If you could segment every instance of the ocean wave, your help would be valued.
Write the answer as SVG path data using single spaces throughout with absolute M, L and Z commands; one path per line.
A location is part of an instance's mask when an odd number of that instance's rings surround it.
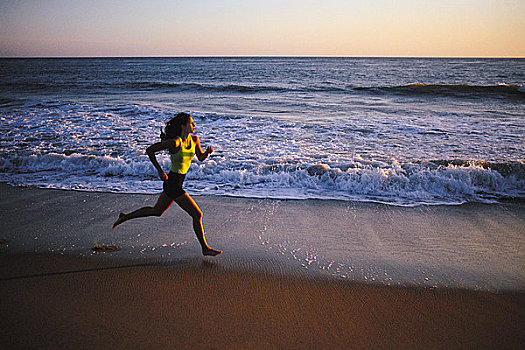
M 0 97 L 0 107 L 8 107 L 20 104 L 23 100 L 14 98 L 10 98 Z
M 274 86 L 243 85 L 235 84 L 211 84 L 189 83 L 152 82 L 136 82 L 128 84 L 131 88 L 141 90 L 161 90 L 190 91 L 213 92 L 227 92 L 252 93 L 270 91 L 279 92 L 287 90 L 285 88 Z
M 127 161 L 120 157 L 87 155 L 83 155 L 78 153 L 70 153 L 66 151 L 62 154 L 52 152 L 45 154 L 33 154 L 22 156 L 4 156 L 0 157 L 0 172 L 15 174 L 35 174 L 38 176 L 49 172 L 60 173 L 67 175 L 86 175 L 98 177 L 152 177 L 151 166 L 146 160 L 140 158 L 146 158 L 145 156 L 141 157 L 135 161 Z
M 227 161 L 217 161 L 212 159 L 202 163 L 194 163 L 188 175 L 187 187 L 190 192 L 202 194 L 230 195 L 248 197 L 299 199 L 330 199 L 360 201 L 370 201 L 407 206 L 423 204 L 458 204 L 468 202 L 496 202 L 501 200 L 525 198 L 525 165 L 524 161 L 502 162 L 492 162 L 457 160 L 441 160 L 400 163 L 396 162 L 389 163 L 358 160 L 350 164 L 336 166 L 324 164 L 268 164 L 261 162 L 251 167 L 242 167 Z M 80 182 L 85 190 L 116 192 L 143 193 L 151 190 L 153 182 L 161 187 L 154 170 L 146 156 L 141 156 L 132 161 L 118 157 L 52 153 L 50 154 L 8 155 L 0 157 L 0 180 L 15 184 L 71 189 L 76 188 Z M 165 156 L 159 156 L 160 162 L 164 168 L 169 168 L 169 159 Z
M 88 91 L 107 90 L 130 91 L 157 91 L 180 92 L 194 91 L 201 92 L 235 92 L 240 93 L 275 92 L 280 92 L 290 90 L 288 88 L 276 86 L 252 85 L 230 84 L 208 84 L 185 82 L 170 82 L 136 81 L 122 82 L 117 80 L 113 82 L 103 82 L 94 84 L 90 83 L 57 82 L 55 81 L 33 83 L 23 82 L 9 82 L 3 87 L 10 88 L 16 88 L 23 89 L 27 91 L 42 91 L 62 89 L 80 89 Z
M 330 84 L 320 84 L 308 86 L 292 85 L 285 85 L 279 86 L 275 85 L 223 84 L 179 83 L 163 82 L 134 82 L 124 86 L 137 90 L 156 91 L 162 90 L 177 91 L 216 92 L 243 93 L 281 92 L 288 93 L 360 93 L 364 92 L 376 94 L 419 95 L 431 96 L 466 97 L 525 98 L 525 86 L 513 84 L 504 84 L 481 86 L 461 84 L 425 84 L 419 83 L 397 86 L 386 86 L 358 87 L 350 85 L 342 86 Z
M 248 84 L 219 84 L 187 83 L 159 82 L 131 82 L 120 86 L 138 90 L 155 91 L 163 90 L 174 91 L 188 91 L 211 92 L 249 93 L 274 92 L 349 92 L 352 90 L 344 86 L 335 86 L 328 84 L 322 84 L 309 86 L 291 85 L 284 84 L 282 85 L 270 85 Z
M 385 94 L 427 96 L 439 96 L 465 98 L 487 97 L 525 99 L 525 85 L 500 83 L 495 85 L 443 84 L 414 83 L 405 85 L 393 86 L 363 86 L 348 84 L 319 83 L 307 85 L 285 82 L 266 85 L 247 82 L 243 84 L 233 82 L 227 83 L 212 83 L 173 81 L 123 81 L 115 78 L 115 80 L 98 82 L 50 81 L 42 82 L 10 81 L 3 83 L 3 88 L 8 90 L 19 89 L 26 91 L 58 91 L 62 90 L 109 91 L 141 91 L 223 93 L 230 93 L 249 94 L 270 92 L 287 93 L 341 93 L 345 94 L 364 93 L 379 95 Z
M 433 96 L 458 97 L 484 97 L 507 98 L 517 98 L 521 99 L 525 98 L 525 86 L 513 84 L 484 85 L 448 84 L 431 84 L 415 83 L 401 86 L 383 87 L 349 87 L 353 89 L 351 90 L 379 94 L 420 95 Z
M 292 85 L 280 85 L 221 84 L 183 83 L 160 82 L 133 82 L 128 84 L 122 85 L 123 87 L 141 90 L 199 91 L 202 92 L 222 92 L 245 93 L 274 92 L 297 92 L 301 93 L 305 92 L 322 93 L 344 93 L 363 92 L 410 95 L 431 95 L 453 97 L 510 97 L 525 98 L 525 86 L 513 84 L 503 84 L 482 86 L 461 84 L 427 84 L 419 83 L 397 86 L 386 86 L 358 87 L 350 85 L 342 86 L 330 84 L 320 84 L 308 86 Z
M 431 204 L 457 204 L 471 201 L 476 202 L 487 202 L 513 198 L 523 198 L 525 194 L 525 167 L 523 162 L 514 162 L 495 165 L 494 168 L 506 170 L 501 173 L 493 168 L 485 167 L 475 162 L 466 162 L 462 165 L 440 165 L 434 162 L 380 164 L 381 162 L 364 162 L 360 161 L 346 166 L 334 167 L 324 164 L 298 166 L 288 165 L 261 165 L 250 171 L 243 169 L 223 169 L 215 172 L 210 170 L 207 165 L 200 165 L 199 170 L 194 173 L 195 179 L 232 185 L 232 191 L 242 195 L 244 189 L 250 194 L 259 193 L 264 197 L 337 199 L 342 200 L 371 201 L 402 205 Z
M 514 176 L 520 180 L 525 180 L 525 163 L 518 161 L 500 162 L 496 162 L 476 160 L 471 160 L 454 159 L 450 160 L 434 160 L 427 162 L 419 162 L 426 166 L 430 167 L 431 164 L 438 167 L 452 167 L 450 166 L 467 168 L 470 167 L 480 167 L 487 170 L 494 170 L 501 174 L 504 177 Z

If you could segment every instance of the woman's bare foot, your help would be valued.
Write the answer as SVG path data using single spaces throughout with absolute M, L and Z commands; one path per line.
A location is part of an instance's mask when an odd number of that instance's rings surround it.
M 113 229 L 114 229 L 120 224 L 123 222 L 126 215 L 126 213 L 122 212 L 119 215 L 119 217 L 115 223 L 113 225 Z
M 203 250 L 202 251 L 204 256 L 216 256 L 222 253 L 222 251 L 213 249 L 211 248 L 203 248 Z

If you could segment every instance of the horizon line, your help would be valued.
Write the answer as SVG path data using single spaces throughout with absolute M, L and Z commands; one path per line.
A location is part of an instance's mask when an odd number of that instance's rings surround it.
M 369 55 L 371 56 L 355 55 L 158 55 L 144 56 L 140 55 L 106 56 L 94 56 L 0 56 L 0 59 L 42 59 L 87 58 L 85 59 L 92 58 L 436 58 L 451 59 L 455 58 L 474 59 L 523 59 L 525 56 L 409 56 L 400 55 L 394 56 Z

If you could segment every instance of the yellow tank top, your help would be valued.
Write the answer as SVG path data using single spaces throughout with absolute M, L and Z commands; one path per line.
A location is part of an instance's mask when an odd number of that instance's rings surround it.
M 171 172 L 182 174 L 186 174 L 191 164 L 191 162 L 195 154 L 195 144 L 191 135 L 190 136 L 190 146 L 188 149 L 184 148 L 183 143 L 181 138 L 179 136 L 180 144 L 179 151 L 175 153 L 170 155 L 171 159 Z

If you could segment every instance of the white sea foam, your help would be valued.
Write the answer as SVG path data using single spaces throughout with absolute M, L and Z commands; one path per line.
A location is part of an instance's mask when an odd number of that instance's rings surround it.
M 236 168 L 229 160 L 212 159 L 201 163 L 194 163 L 188 175 L 187 185 L 189 192 L 254 197 L 299 199 L 312 198 L 384 202 L 398 205 L 435 204 L 457 204 L 469 201 L 495 201 L 502 198 L 523 198 L 525 194 L 524 164 L 519 162 L 512 165 L 506 176 L 495 170 L 473 163 L 460 166 L 452 164 L 444 166 L 433 163 L 394 163 L 356 161 L 346 168 L 331 167 L 326 164 L 270 164 L 263 163 Z M 56 188 L 138 193 L 160 188 L 160 182 L 148 158 L 143 155 L 132 159 L 120 157 L 71 154 L 46 153 L 23 156 L 11 155 L 0 158 L 0 180 L 18 184 L 36 184 Z M 162 166 L 168 171 L 169 159 L 164 155 L 158 158 Z

